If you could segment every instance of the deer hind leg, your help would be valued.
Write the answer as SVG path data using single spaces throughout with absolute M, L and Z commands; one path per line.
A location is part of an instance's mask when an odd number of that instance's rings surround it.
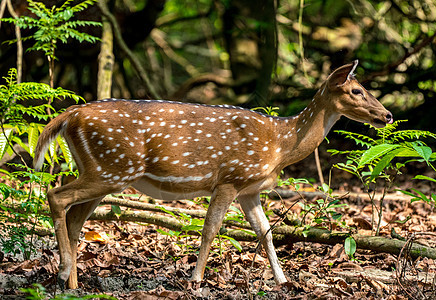
M 202 231 L 201 244 L 197 261 L 196 266 L 192 274 L 191 280 L 197 282 L 202 281 L 211 245 L 221 226 L 223 219 L 228 208 L 236 196 L 238 194 L 232 185 L 228 184 L 226 185 L 222 185 L 217 187 L 212 195 L 205 219 L 203 229 Z
M 252 195 L 244 195 L 238 197 L 239 202 L 245 214 L 247 219 L 251 225 L 257 236 L 260 241 L 262 241 L 262 244 L 267 254 L 276 283 L 279 284 L 283 283 L 287 281 L 285 276 L 280 266 L 274 247 L 272 240 L 272 234 L 270 230 L 270 226 L 268 220 L 265 215 L 262 208 L 259 194 L 254 194 Z
M 73 265 L 73 255 L 68 230 L 67 224 L 66 209 L 74 205 L 86 203 L 103 197 L 108 194 L 119 190 L 103 183 L 96 182 L 95 178 L 91 178 L 83 176 L 78 179 L 66 185 L 50 190 L 47 195 L 55 230 L 60 256 L 60 262 L 58 278 L 58 282 L 61 288 L 64 289 L 65 283 L 69 276 Z
M 74 289 L 78 288 L 77 271 L 77 252 L 78 242 L 81 230 L 85 222 L 89 217 L 98 205 L 103 197 L 99 197 L 88 202 L 83 203 L 72 206 L 68 211 L 66 215 L 67 226 L 70 249 L 71 249 L 72 264 L 71 271 L 69 276 L 67 285 L 69 289 Z

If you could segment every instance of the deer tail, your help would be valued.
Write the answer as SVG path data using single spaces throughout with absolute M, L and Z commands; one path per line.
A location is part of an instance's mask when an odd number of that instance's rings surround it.
M 36 171 L 40 170 L 44 162 L 44 157 L 47 150 L 49 146 L 52 142 L 58 135 L 62 134 L 66 127 L 68 123 L 69 119 L 71 115 L 71 111 L 66 111 L 58 116 L 54 119 L 49 122 L 44 129 L 39 138 L 35 149 L 35 153 L 33 163 L 33 165 Z

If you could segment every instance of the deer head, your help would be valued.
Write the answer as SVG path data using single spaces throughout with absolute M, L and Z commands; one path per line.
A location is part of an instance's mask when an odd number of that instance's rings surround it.
M 375 127 L 380 128 L 393 122 L 393 118 L 391 113 L 385 109 L 383 105 L 357 81 L 353 74 L 353 73 L 357 66 L 359 60 L 355 60 L 352 64 L 345 65 L 335 70 L 328 78 L 324 88 L 320 92 L 324 91 L 323 96 L 331 98 L 332 105 L 334 106 L 338 113 L 356 121 L 364 123 L 368 123 Z

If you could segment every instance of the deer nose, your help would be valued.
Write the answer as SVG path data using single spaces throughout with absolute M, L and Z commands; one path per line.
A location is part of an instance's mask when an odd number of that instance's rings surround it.
M 393 122 L 393 117 L 392 113 L 388 111 L 387 115 L 386 116 L 386 121 L 388 124 L 392 124 Z

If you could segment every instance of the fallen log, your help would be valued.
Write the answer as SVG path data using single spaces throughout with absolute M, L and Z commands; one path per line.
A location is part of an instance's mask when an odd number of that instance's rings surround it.
M 358 234 L 351 234 L 347 232 L 333 232 L 326 229 L 312 227 L 308 228 L 283 225 L 273 229 L 273 237 L 275 245 L 282 245 L 294 242 L 312 242 L 332 245 L 344 243 L 345 239 L 350 236 L 354 238 L 358 249 L 362 249 L 374 251 L 378 253 L 389 253 L 393 255 L 398 255 L 406 242 L 404 241 L 378 236 L 366 236 Z M 195 217 L 196 214 L 201 218 L 206 211 L 196 210 L 190 210 L 166 207 L 163 210 L 160 205 L 156 205 L 127 200 L 112 198 L 105 198 L 104 203 L 129 207 L 137 209 L 145 209 L 155 211 L 153 212 L 125 210 L 119 215 L 100 207 L 90 216 L 90 220 L 132 221 L 152 224 L 176 231 L 182 231 L 184 224 L 175 218 L 162 215 L 154 212 L 159 212 L 165 213 L 165 210 L 173 212 L 174 214 L 185 213 Z M 425 257 L 436 259 L 436 249 L 418 244 L 414 243 L 409 251 L 412 258 Z M 250 231 L 238 229 L 227 229 L 224 234 L 239 241 L 256 241 L 255 235 Z M 238 222 L 231 220 L 224 220 L 224 224 L 233 226 L 244 229 L 251 229 L 250 225 L 246 222 Z M 52 230 L 36 228 L 36 233 L 40 235 L 52 234 Z M 189 231 L 186 233 L 199 236 L 201 231 Z M 47 213 L 47 207 L 43 207 L 39 213 Z
M 309 199 L 315 198 L 315 197 L 324 199 L 328 196 L 324 193 L 316 191 L 298 191 L 287 189 L 277 188 L 268 192 L 268 197 L 274 200 L 287 199 L 297 197 L 303 197 Z M 368 200 L 369 198 L 368 194 L 366 193 L 347 192 L 341 193 L 337 192 L 333 192 L 331 196 L 335 197 L 351 199 L 359 199 Z M 403 194 L 397 193 L 392 193 L 384 195 L 384 201 L 399 201 L 397 200 L 406 201 L 410 201 L 411 197 Z M 374 198 L 377 202 L 382 197 L 383 193 L 376 193 Z
M 273 229 L 273 237 L 275 245 L 282 245 L 294 242 L 312 242 L 326 244 L 330 245 L 343 244 L 346 238 L 350 236 L 354 238 L 358 249 L 370 250 L 379 253 L 389 253 L 394 255 L 398 255 L 406 242 L 404 241 L 378 236 L 366 236 L 358 234 L 351 234 L 347 232 L 333 232 L 325 229 L 313 227 L 306 229 L 303 227 L 295 227 L 286 225 L 282 225 Z M 156 225 L 176 231 L 182 231 L 184 224 L 174 218 L 147 212 L 124 211 L 118 216 L 113 213 L 98 209 L 91 215 L 90 219 L 95 220 L 108 220 L 129 221 L 142 222 Z M 410 254 L 412 258 L 425 257 L 436 259 L 436 249 L 429 247 L 414 243 L 410 250 Z M 239 241 L 255 241 L 256 239 L 252 232 L 247 232 L 246 230 L 228 229 L 224 234 Z M 200 235 L 200 231 L 189 231 L 188 234 L 196 235 Z

